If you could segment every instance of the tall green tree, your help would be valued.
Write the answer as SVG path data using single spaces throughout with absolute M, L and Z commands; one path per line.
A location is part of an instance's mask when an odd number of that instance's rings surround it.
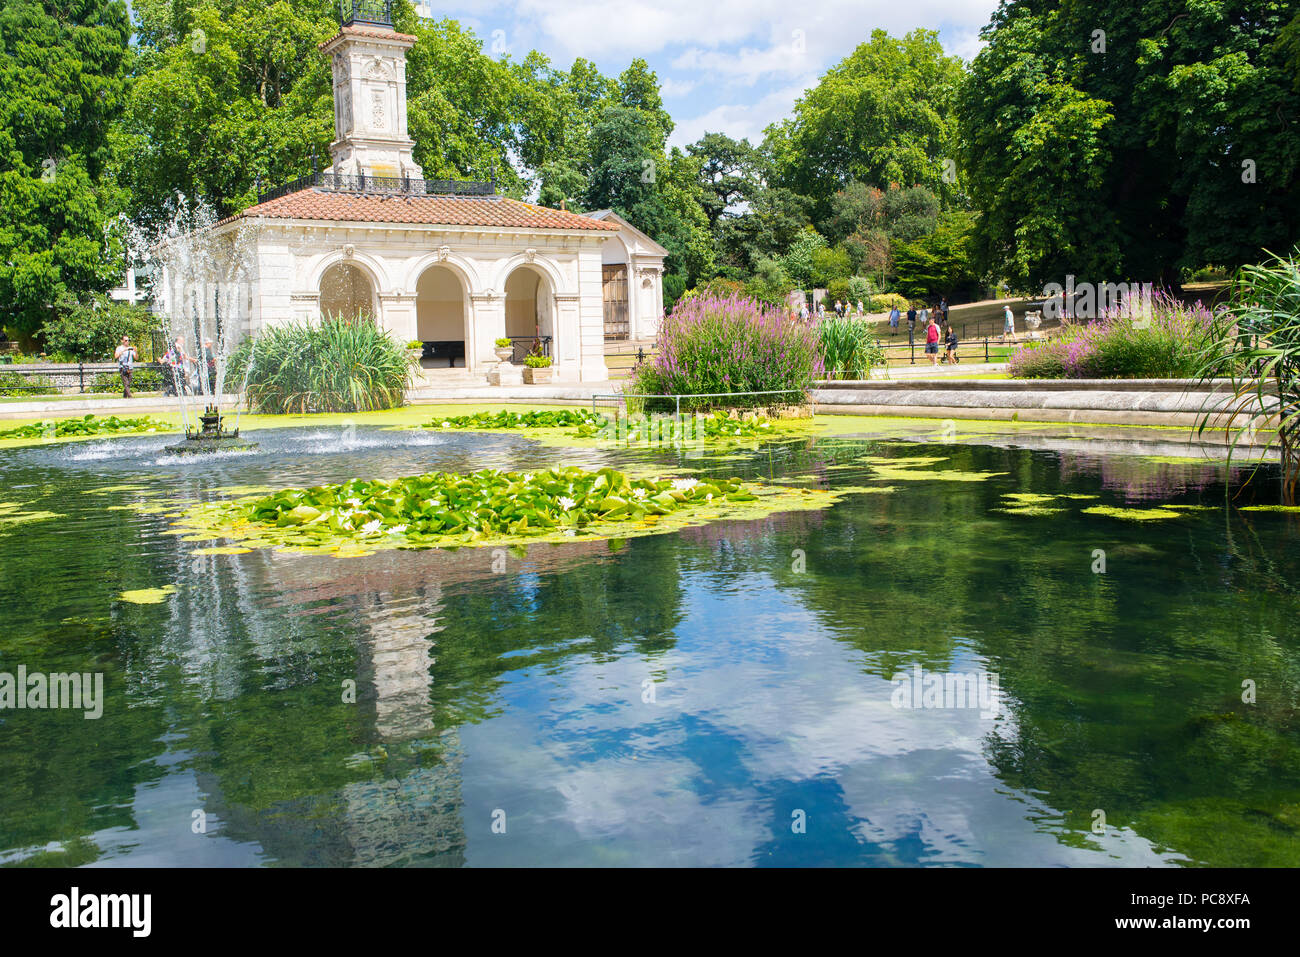
M 544 205 L 557 207 L 562 202 L 581 208 L 590 183 L 591 169 L 591 132 L 604 108 L 614 102 L 618 89 L 616 81 L 602 75 L 590 61 L 578 57 L 567 71 L 554 69 L 544 55 L 533 52 L 514 68 L 520 80 L 519 95 L 523 104 L 517 152 L 538 187 L 539 201 Z
M 339 29 L 335 0 L 149 0 L 138 8 L 141 68 L 132 92 L 127 119 L 129 161 L 122 174 L 133 189 L 135 214 L 145 219 L 176 191 L 202 196 L 223 212 L 234 212 L 255 201 L 256 187 L 283 183 L 329 162 L 328 147 L 333 137 L 332 83 L 328 62 L 316 47 Z M 519 148 L 524 120 L 543 126 L 535 98 L 529 99 L 519 72 L 484 52 L 480 40 L 453 20 L 426 21 L 415 16 L 408 0 L 394 3 L 394 26 L 418 39 L 407 55 L 408 125 L 416 144 L 415 157 L 429 178 L 496 178 L 505 191 L 521 195 L 526 183 L 509 157 Z
M 700 161 L 699 178 L 701 189 L 701 203 L 711 230 L 715 232 L 724 216 L 734 215 L 733 208 L 738 204 L 751 199 L 763 187 L 763 173 L 760 153 L 745 139 L 737 140 L 720 133 L 707 133 L 700 140 L 686 147 L 686 153 Z
M 935 31 L 915 30 L 900 40 L 876 29 L 869 39 L 829 72 L 796 103 L 793 117 L 769 130 L 770 147 L 776 158 L 781 183 L 815 199 L 815 217 L 820 220 L 828 214 L 831 194 L 856 179 L 881 188 L 891 183 L 926 186 L 947 200 L 954 195 L 955 181 L 948 173 L 955 169 L 956 128 L 955 101 L 964 74 L 960 59 L 945 55 Z
M 313 152 L 322 166 L 328 164 L 328 146 L 333 136 L 332 90 L 328 64 L 316 47 L 338 29 L 333 0 L 153 0 L 136 6 L 141 55 L 125 118 L 123 181 L 132 189 L 132 216 L 143 221 L 157 214 L 175 192 L 202 197 L 223 213 L 232 213 L 255 201 L 257 181 L 267 187 L 309 172 Z
M 130 32 L 125 4 L 119 0 L 6 0 L 0 7 L 0 216 L 0 324 L 25 339 L 38 332 L 59 299 L 106 288 L 121 270 L 109 224 L 120 203 L 120 194 L 108 176 L 112 157 L 111 129 L 124 95 Z
M 1234 265 L 1259 259 L 1261 248 L 1287 248 L 1300 237 L 1300 190 L 1296 190 L 1300 147 L 1300 103 L 1287 30 L 1296 16 L 1295 4 L 1265 0 L 1233 0 L 1189 5 L 1178 0 L 1146 0 L 1126 5 L 1090 0 L 1005 0 L 982 35 L 987 44 L 974 61 L 960 97 L 961 169 L 973 203 L 980 211 L 973 244 L 982 265 L 1026 290 L 1073 275 L 1087 281 L 1176 281 L 1179 269 L 1207 264 Z

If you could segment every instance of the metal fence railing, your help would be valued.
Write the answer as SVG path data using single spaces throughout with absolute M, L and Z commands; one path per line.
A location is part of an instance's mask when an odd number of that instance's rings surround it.
M 115 362 L 97 363 L 40 363 L 0 364 L 0 395 L 6 396 L 105 393 L 121 390 L 119 368 Z M 163 366 L 158 363 L 138 363 L 134 366 L 135 388 L 140 391 L 150 391 L 163 388 Z
M 524 337 L 509 337 L 513 351 L 511 359 L 512 364 L 521 365 L 526 357 L 533 352 L 535 346 L 542 356 L 550 357 L 552 336 L 526 336 Z
M 974 340 L 966 339 L 959 333 L 956 356 L 959 361 L 972 361 L 978 363 L 1004 362 L 1010 353 L 1032 340 L 1021 333 L 1016 333 L 1003 342 L 1000 335 L 996 336 L 987 335 Z M 924 333 L 920 330 L 908 341 L 895 343 L 877 340 L 877 344 L 885 355 L 887 362 L 902 362 L 905 358 L 908 364 L 916 364 L 919 355 L 922 362 L 926 361 Z M 945 340 L 940 338 L 938 354 L 942 361 L 947 351 Z

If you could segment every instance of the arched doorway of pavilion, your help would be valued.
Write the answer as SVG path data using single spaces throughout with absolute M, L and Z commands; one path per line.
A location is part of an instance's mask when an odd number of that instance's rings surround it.
M 334 317 L 354 320 L 364 316 L 373 320 L 377 312 L 375 303 L 374 286 L 366 272 L 353 263 L 339 262 L 328 267 L 321 276 L 319 287 L 319 298 L 320 312 L 323 317 Z
M 519 365 L 532 350 L 554 358 L 557 354 L 554 347 L 554 292 L 551 281 L 542 270 L 527 264 L 521 264 L 510 273 L 505 282 L 505 335 L 511 339 L 514 352 L 512 361 Z
M 422 271 L 416 285 L 416 336 L 424 345 L 421 363 L 422 367 L 466 367 L 466 353 L 468 300 L 464 284 L 455 270 L 446 265 L 434 264 Z

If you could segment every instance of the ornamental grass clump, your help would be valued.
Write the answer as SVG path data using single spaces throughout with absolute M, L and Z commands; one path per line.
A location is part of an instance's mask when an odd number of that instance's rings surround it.
M 1197 378 L 1203 354 L 1213 334 L 1214 314 L 1200 302 L 1190 306 L 1162 292 L 1154 296 L 1149 315 L 1129 315 L 1113 309 L 1095 321 L 1063 322 L 1059 333 L 1041 343 L 1031 344 L 1011 355 L 1009 369 L 1012 378 L 1067 378 L 1092 379 L 1145 378 Z
M 1204 380 L 1227 377 L 1232 390 L 1225 407 L 1205 410 L 1198 425 L 1198 433 L 1223 429 L 1229 441 L 1228 467 L 1239 444 L 1278 450 L 1281 462 L 1281 495 L 1284 506 L 1300 504 L 1300 252 L 1285 256 L 1273 255 L 1264 263 L 1243 267 L 1231 284 L 1230 309 L 1217 315 L 1210 344 L 1201 357 L 1200 377 Z
M 681 302 L 662 322 L 653 359 L 637 367 L 629 391 L 650 395 L 697 395 L 784 391 L 790 394 L 784 401 L 798 404 L 824 370 L 815 328 L 782 310 L 772 309 L 741 295 L 726 296 L 702 295 Z M 749 403 L 731 400 L 727 404 L 772 405 L 770 397 L 757 397 Z M 683 409 L 723 404 L 716 400 L 683 403 Z
M 319 322 L 291 322 L 267 327 L 254 342 L 245 342 L 231 359 L 231 372 L 241 378 L 251 358 L 252 369 L 248 374 L 247 400 L 251 409 L 260 413 L 355 412 L 394 408 L 401 405 L 416 361 L 405 347 L 367 317 L 355 319 L 334 316 L 322 318 Z
M 872 368 L 885 365 L 886 361 L 883 351 L 876 341 L 868 324 L 859 319 L 831 314 L 817 322 L 818 342 L 824 368 L 828 378 L 867 378 Z

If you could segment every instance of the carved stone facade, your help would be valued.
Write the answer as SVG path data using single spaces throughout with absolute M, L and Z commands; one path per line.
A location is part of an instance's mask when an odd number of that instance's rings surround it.
M 335 106 L 335 138 L 330 147 L 335 172 L 344 175 L 423 178 L 422 170 L 412 157 L 414 144 L 407 132 L 405 56 L 416 38 L 390 31 L 345 28 L 321 47 L 331 58 Z
M 281 322 L 317 320 L 322 314 L 370 317 L 401 342 L 424 342 L 426 370 L 454 363 L 472 378 L 496 376 L 503 382 L 512 367 L 498 366 L 494 340 L 506 337 L 530 347 L 537 338 L 550 350 L 556 382 L 606 381 L 604 259 L 626 263 L 632 295 L 628 307 L 634 336 L 653 337 L 663 312 L 661 274 L 665 249 L 606 210 L 588 215 L 544 208 L 500 195 L 439 196 L 427 192 L 369 191 L 360 184 L 336 183 L 308 187 L 267 200 L 216 226 L 216 232 L 256 255 L 249 274 L 241 279 L 241 331 L 254 335 Z M 406 131 L 405 54 L 415 39 L 385 29 L 346 27 L 320 47 L 332 61 L 336 109 L 336 138 L 331 149 L 337 174 L 423 178 Z

